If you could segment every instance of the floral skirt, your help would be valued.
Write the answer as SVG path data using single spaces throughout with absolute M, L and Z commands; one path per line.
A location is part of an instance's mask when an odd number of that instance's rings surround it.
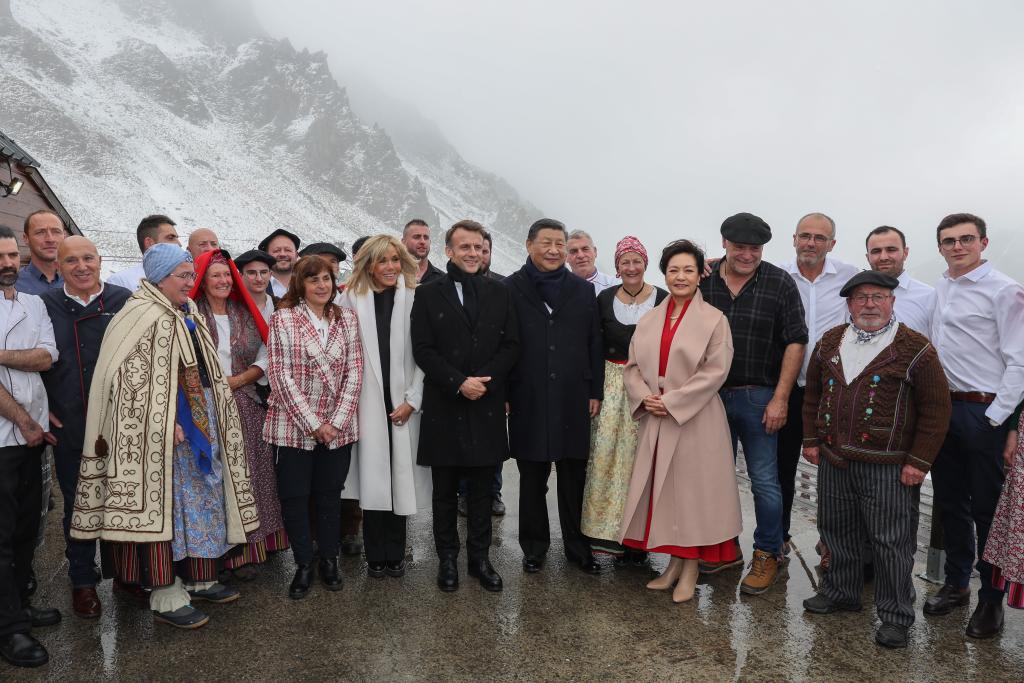
M 1024 439 L 1019 438 L 1013 464 L 1007 471 L 1001 495 L 996 508 L 986 543 L 984 559 L 993 566 L 993 585 L 1007 592 L 1007 605 L 1017 608 L 1024 608 Z M 1018 433 L 1024 435 L 1020 430 L 1024 423 L 1024 414 L 1018 426 Z
M 584 534 L 594 540 L 595 549 L 610 552 L 622 551 L 617 542 L 630 482 L 637 445 L 638 426 L 631 413 L 623 380 L 624 366 L 615 362 L 605 361 L 604 399 L 599 415 L 592 423 L 590 456 L 584 493 L 581 528 Z

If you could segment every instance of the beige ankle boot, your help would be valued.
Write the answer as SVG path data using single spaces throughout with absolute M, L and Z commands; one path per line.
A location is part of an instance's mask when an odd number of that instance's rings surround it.
M 647 588 L 653 590 L 668 590 L 674 585 L 683 569 L 683 559 L 673 557 L 664 573 L 652 580 L 647 584 Z
M 699 573 L 699 561 L 696 559 L 686 559 L 682 561 L 682 569 L 679 579 L 673 592 L 673 602 L 678 603 L 688 602 L 694 597 L 696 584 Z

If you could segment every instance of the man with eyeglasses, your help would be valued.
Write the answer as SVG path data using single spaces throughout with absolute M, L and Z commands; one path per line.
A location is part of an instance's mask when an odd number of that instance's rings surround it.
M 932 471 L 936 499 L 941 505 L 946 554 L 944 586 L 924 604 L 925 615 L 943 615 L 970 602 L 969 582 L 975 560 L 981 581 L 978 604 L 965 631 L 972 638 L 990 638 L 1003 628 L 1003 591 L 995 585 L 992 566 L 982 559 L 990 527 L 1004 480 L 1003 451 L 1010 425 L 1008 419 L 1024 396 L 1024 288 L 981 257 L 989 242 L 985 221 L 973 214 L 961 213 L 947 216 L 937 226 L 938 249 L 949 267 L 937 284 L 931 337 L 947 377 L 952 401 L 952 416 L 947 436 Z
M 877 644 L 895 648 L 907 647 L 909 627 L 915 622 L 913 572 L 919 513 L 920 484 L 939 450 L 949 422 L 950 404 L 945 378 L 935 350 L 925 336 L 898 322 L 893 312 L 899 280 L 883 273 L 865 270 L 851 278 L 838 293 L 845 298 L 852 322 L 829 329 L 810 355 L 803 413 L 803 456 L 818 467 L 818 529 L 832 556 L 831 568 L 824 576 L 819 594 L 804 601 L 805 610 L 816 615 L 860 610 L 864 583 L 863 548 L 866 538 L 872 549 L 876 568 L 875 597 L 877 615 L 882 623 L 875 636 Z
M 847 321 L 847 304 L 838 292 L 860 269 L 829 256 L 836 244 L 836 223 L 827 215 L 815 212 L 803 216 L 798 222 L 793 237 L 795 260 L 783 266 L 795 282 L 801 298 L 809 337 L 797 381 L 789 397 L 786 424 L 779 430 L 778 445 L 778 472 L 783 501 L 783 528 L 784 550 L 788 555 L 791 538 L 791 515 L 795 492 L 795 483 L 803 433 L 801 407 L 803 403 L 807 368 L 814 346 L 826 331 Z
M 268 290 L 271 278 L 271 269 L 276 263 L 276 259 L 268 253 L 258 250 L 250 250 L 233 259 L 241 275 L 246 288 L 268 325 L 275 309 L 277 299 Z
M 931 335 L 931 319 L 935 304 L 935 292 L 934 288 L 911 277 L 904 267 L 909 254 L 905 234 L 897 228 L 885 224 L 870 231 L 866 239 L 866 257 L 872 271 L 884 273 L 897 279 L 899 284 L 896 290 L 895 314 L 898 320 L 906 324 L 912 329 L 926 336 Z

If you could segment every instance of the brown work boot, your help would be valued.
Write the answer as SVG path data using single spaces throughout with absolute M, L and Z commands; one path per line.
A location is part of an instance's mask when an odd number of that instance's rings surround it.
M 779 564 L 777 558 L 771 554 L 761 550 L 755 550 L 750 564 L 750 568 L 747 574 L 741 582 L 741 592 L 750 595 L 757 595 L 764 592 L 777 581 L 779 570 Z

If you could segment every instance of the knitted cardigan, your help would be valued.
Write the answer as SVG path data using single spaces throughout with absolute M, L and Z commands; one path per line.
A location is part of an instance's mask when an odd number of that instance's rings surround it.
M 847 325 L 843 324 L 826 332 L 814 350 L 809 363 L 803 409 L 804 447 L 818 446 L 831 463 L 844 468 L 848 459 L 883 464 L 909 464 L 924 472 L 929 470 L 945 438 L 951 414 L 949 387 L 935 349 L 926 337 L 900 324 L 894 339 L 847 385 L 839 350 Z

